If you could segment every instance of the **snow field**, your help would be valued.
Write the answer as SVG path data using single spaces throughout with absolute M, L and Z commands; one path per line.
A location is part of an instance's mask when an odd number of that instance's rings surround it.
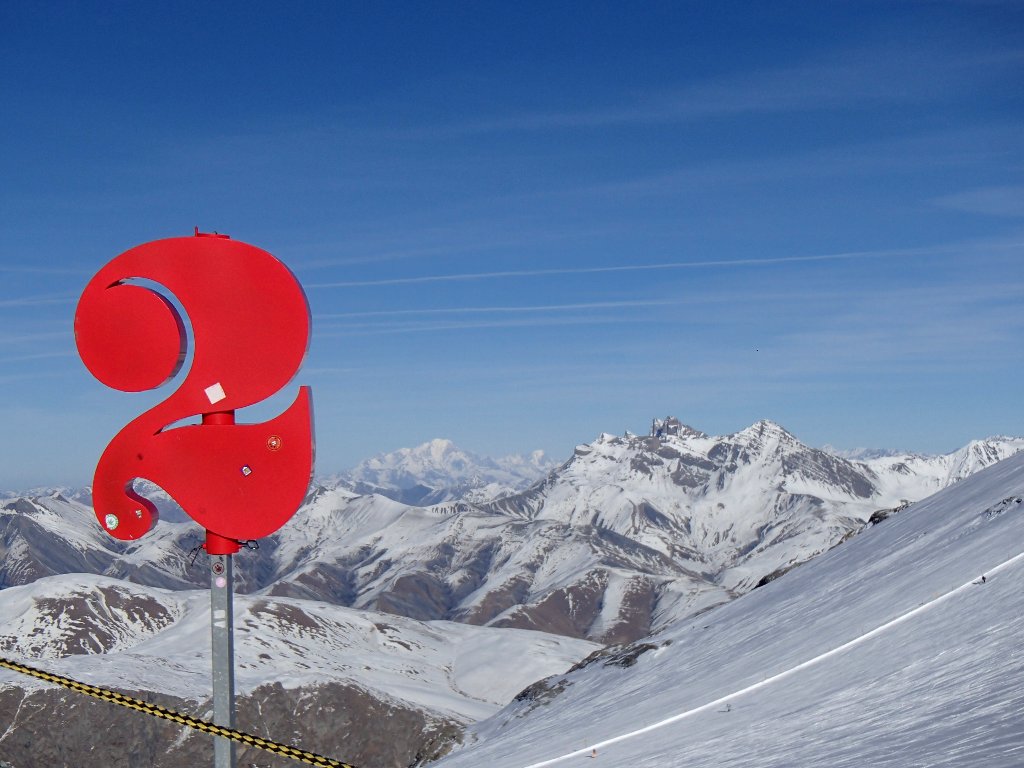
M 833 768 L 873 766 L 927 766 L 1017 768 L 1024 762 L 1024 729 L 1020 728 L 1024 658 L 1019 641 L 1024 625 L 1021 544 L 1024 540 L 1024 505 L 1014 501 L 1024 489 L 1024 456 L 1016 456 L 963 481 L 857 537 L 768 586 L 694 620 L 682 622 L 651 639 L 662 646 L 643 655 L 630 668 L 592 666 L 565 677 L 564 691 L 531 711 L 516 703 L 473 729 L 477 740 L 440 764 L 446 766 L 538 767 L 589 753 L 596 744 L 602 766 L 748 766 L 755 768 L 826 764 Z M 985 585 L 972 583 L 984 572 L 991 577 Z
M 467 723 L 490 715 L 533 681 L 568 667 L 598 647 L 595 643 L 526 630 L 489 628 L 448 622 L 421 622 L 386 614 L 364 612 L 315 601 L 235 595 L 236 690 L 241 696 L 266 683 L 279 683 L 286 688 L 313 687 L 327 681 L 353 683 L 386 698 L 394 698 Z M 99 576 L 81 574 L 43 578 L 29 585 L 0 591 L 0 625 L 32 639 L 41 648 L 29 656 L 21 646 L 3 652 L 14 660 L 97 685 L 126 689 L 159 691 L 186 699 L 201 700 L 210 697 L 209 591 L 160 591 Z M 39 602 L 75 595 L 76 603 L 90 608 L 104 604 L 100 588 L 121 590 L 168 605 L 179 618 L 166 628 L 136 627 L 127 621 L 116 627 L 119 643 L 107 652 L 59 656 L 46 650 L 63 642 L 66 629 L 59 618 L 39 613 Z M 0 671 L 0 687 L 38 688 L 48 684 L 7 671 Z M 109 618 L 104 616 L 100 627 L 109 628 Z
M 532 764 L 525 768 L 541 768 L 559 763 L 573 757 L 589 754 L 595 749 L 601 749 L 626 740 L 635 738 L 693 716 L 711 711 L 729 705 L 725 712 L 731 712 L 732 703 L 748 695 L 830 659 L 871 640 L 905 622 L 912 620 L 923 612 L 932 610 L 966 590 L 980 585 L 978 581 L 971 581 L 926 603 L 840 646 L 743 689 L 733 692 L 698 707 L 682 712 L 650 725 L 591 745 L 559 757 Z M 987 571 L 988 578 L 1024 561 L 1024 552 Z

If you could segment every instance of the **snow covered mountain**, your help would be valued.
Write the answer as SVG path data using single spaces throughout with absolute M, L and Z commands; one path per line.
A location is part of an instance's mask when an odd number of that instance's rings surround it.
M 0 589 L 27 584 L 47 576 L 76 573 L 92 573 L 130 580 L 140 584 L 172 589 L 183 589 L 206 585 L 207 580 L 201 569 L 190 566 L 192 550 L 202 541 L 202 531 L 192 523 L 176 523 L 163 520 L 146 536 L 136 542 L 122 542 L 107 535 L 98 526 L 92 509 L 86 502 L 69 499 L 59 492 L 44 496 L 10 498 L 0 506 Z
M 1021 438 L 992 438 L 943 457 L 890 456 L 855 462 L 804 445 L 779 425 L 764 420 L 732 435 L 711 437 L 671 419 L 655 422 L 649 435 L 604 436 L 578 448 L 567 462 L 527 490 L 485 503 L 449 502 L 423 507 L 409 506 L 379 495 L 360 495 L 342 488 L 317 487 L 287 527 L 236 558 L 239 592 L 309 599 L 425 620 L 442 619 L 482 625 L 536 629 L 608 643 L 629 641 L 743 594 L 829 549 L 896 509 L 1024 447 Z M 170 589 L 206 586 L 206 569 L 192 565 L 190 553 L 202 540 L 194 524 L 164 522 L 140 541 L 125 545 L 102 535 L 87 506 L 58 495 L 8 501 L 0 511 L 0 585 L 21 584 L 51 573 L 87 571 Z
M 712 437 L 667 418 L 645 436 L 602 435 L 527 490 L 483 503 L 456 501 L 420 507 L 336 487 L 317 487 L 284 530 L 236 556 L 240 721 L 258 733 L 366 764 L 399 766 L 441 754 L 466 727 L 525 690 L 502 712 L 472 728 L 468 746 L 452 765 L 524 765 L 624 734 L 623 741 L 599 747 L 609 764 L 649 765 L 710 764 L 720 752 L 747 766 L 823 765 L 827 746 L 816 730 L 824 722 L 844 749 L 835 765 L 889 764 L 863 747 L 865 728 L 883 731 L 895 722 L 928 734 L 921 761 L 910 760 L 905 733 L 886 742 L 902 757 L 891 764 L 1004 766 L 995 737 L 979 742 L 966 729 L 987 731 L 977 712 L 987 713 L 1019 752 L 1008 717 L 1023 701 L 1002 684 L 1022 670 L 1005 637 L 1019 635 L 1020 598 L 1002 591 L 1014 542 L 1021 541 L 1024 454 L 995 463 L 1024 447 L 1020 438 L 979 440 L 948 456 L 882 455 L 855 461 L 805 446 L 783 428 L 765 420 L 732 435 Z M 85 497 L 54 489 L 40 495 L 7 497 L 0 509 L 0 652 L 63 674 L 145 694 L 150 700 L 208 715 L 208 574 L 196 525 L 163 520 L 140 542 L 123 543 L 102 534 Z M 113 728 L 136 736 L 127 764 L 187 765 L 207 754 L 208 740 L 144 718 L 0 673 L 0 713 L 9 713 L 13 724 L 0 739 L 0 757 L 20 766 L 36 762 L 41 734 L 55 718 L 76 724 L 45 743 L 47 764 L 79 763 L 82 744 L 96 765 L 116 765 L 119 753 L 103 736 Z M 692 741 L 636 739 L 627 734 L 676 714 Z M 998 603 L 982 610 L 956 587 L 983 572 Z M 751 739 L 734 740 L 734 730 L 775 734 L 763 758 L 750 762 Z M 597 651 L 570 672 L 529 686 L 534 679 L 563 670 L 598 646 L 558 635 L 631 645 Z M 926 712 L 903 711 L 903 683 L 929 697 Z M 934 711 L 969 724 L 940 733 L 929 719 Z M 894 618 L 910 627 L 922 607 L 923 628 L 905 635 L 902 623 L 864 637 Z M 982 686 L 965 688 L 964 676 L 987 666 Z M 945 743 L 959 760 L 943 764 L 933 743 Z M 887 520 L 893 510 L 942 488 L 947 489 Z M 773 699 L 773 686 L 808 679 Z M 987 761 L 973 763 L 971 749 L 980 742 Z M 960 620 L 929 608 L 937 598 Z M 555 635 L 516 632 L 508 628 L 540 628 Z
M 533 519 L 562 520 L 577 526 L 591 526 L 624 536 L 698 572 L 714 575 L 714 582 L 728 590 L 746 592 L 766 577 L 824 551 L 861 528 L 873 513 L 920 499 L 1024 448 L 1024 438 L 997 438 L 974 442 L 947 457 L 891 456 L 853 462 L 804 445 L 778 424 L 763 420 L 733 435 L 711 437 L 670 418 L 654 422 L 649 436 L 601 436 L 596 442 L 577 447 L 573 457 L 546 481 L 516 496 L 496 501 L 487 507 Z
M 563 670 L 599 647 L 592 643 L 535 632 L 475 627 L 445 622 L 424 623 L 389 615 L 359 612 L 313 601 L 238 596 L 235 607 L 236 687 L 240 729 L 362 764 L 397 767 L 445 751 L 466 725 L 493 713 L 532 681 Z M 155 703 L 206 718 L 210 707 L 209 591 L 167 591 L 85 574 L 56 576 L 0 591 L 0 655 L 61 675 L 118 690 L 158 692 Z M 0 708 L 6 729 L 0 736 L 0 756 L 19 766 L 47 764 L 105 767 L 147 765 L 174 768 L 208 762 L 210 738 L 75 694 L 67 695 L 35 679 L 4 670 L 0 672 Z M 268 765 L 269 753 L 242 747 L 238 765 Z M 112 722 L 127 724 L 123 736 L 112 739 Z M 64 724 L 58 733 L 46 726 L 56 720 Z
M 742 765 L 748 768 L 901 766 L 1017 768 L 1024 750 L 1021 636 L 1024 630 L 1024 454 L 1019 454 L 968 477 L 766 586 L 701 616 L 674 623 L 640 644 L 598 652 L 570 672 L 539 681 L 499 714 L 475 726 L 465 748 L 437 765 L 448 767 L 536 768 L 571 764 L 596 750 L 596 765 L 637 767 Z
M 377 493 L 407 504 L 423 506 L 457 500 L 476 502 L 490 500 L 522 490 L 547 474 L 556 464 L 545 457 L 543 451 L 535 451 L 527 457 L 512 455 L 496 459 L 480 456 L 460 449 L 450 440 L 436 439 L 413 448 L 404 448 L 363 461 L 351 470 L 331 478 L 332 483 L 361 494 Z

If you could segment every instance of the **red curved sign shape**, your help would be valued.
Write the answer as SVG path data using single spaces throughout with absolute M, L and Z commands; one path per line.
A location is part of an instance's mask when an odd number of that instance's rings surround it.
M 175 376 L 185 359 L 187 336 L 183 320 L 169 299 L 139 281 L 154 281 L 181 303 L 192 326 L 193 358 L 185 379 L 171 395 L 124 427 L 108 445 L 97 464 L 93 487 L 93 503 L 99 523 L 114 537 L 133 541 L 151 529 L 158 517 L 155 505 L 132 490 L 132 480 L 143 477 L 162 487 L 199 525 L 222 537 L 235 540 L 257 539 L 276 531 L 295 513 L 305 496 L 312 475 L 314 447 L 310 388 L 300 387 L 294 403 L 275 419 L 259 424 L 235 424 L 234 411 L 264 400 L 284 388 L 298 371 L 308 347 L 310 319 L 306 298 L 298 281 L 282 262 L 259 248 L 223 237 L 200 236 L 153 241 L 131 249 L 113 259 L 92 278 L 81 296 L 75 315 L 75 335 L 79 353 L 88 370 L 105 385 L 124 391 L 153 390 Z M 202 424 L 172 427 L 175 423 L 202 415 Z

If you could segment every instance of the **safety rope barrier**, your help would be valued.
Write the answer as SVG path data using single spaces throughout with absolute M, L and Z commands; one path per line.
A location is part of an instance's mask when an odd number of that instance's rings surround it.
M 117 692 L 77 681 L 73 679 L 50 673 L 0 657 L 0 667 L 4 668 L 73 690 L 80 693 L 182 725 L 190 728 L 254 747 L 308 764 L 325 768 L 356 768 L 349 764 L 307 751 L 259 737 L 239 730 L 218 725 L 207 720 L 194 717 Z

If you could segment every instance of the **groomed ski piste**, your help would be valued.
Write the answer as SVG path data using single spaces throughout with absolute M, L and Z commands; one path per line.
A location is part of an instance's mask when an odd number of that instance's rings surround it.
M 740 766 L 756 768 L 901 766 L 1015 768 L 1024 765 L 1024 500 L 1024 455 L 1017 455 L 983 471 L 885 521 L 778 580 L 735 601 L 648 639 L 654 646 L 625 668 L 597 661 L 578 671 L 549 679 L 547 693 L 519 700 L 473 729 L 464 748 L 436 765 L 530 768 L 579 764 L 614 766 Z

